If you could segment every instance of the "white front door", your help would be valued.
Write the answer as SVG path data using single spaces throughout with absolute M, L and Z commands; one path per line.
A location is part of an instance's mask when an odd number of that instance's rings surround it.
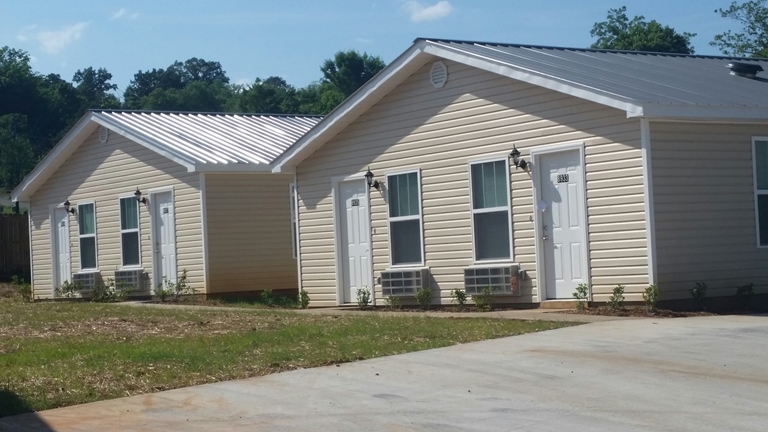
M 175 282 L 177 277 L 176 260 L 176 241 L 174 208 L 172 191 L 153 194 L 151 198 L 152 204 L 153 251 L 154 257 L 153 262 L 155 266 L 154 273 L 155 277 L 154 282 L 155 287 L 164 281 Z
M 544 273 L 546 299 L 572 299 L 577 285 L 586 283 L 586 246 L 584 242 L 584 231 L 585 221 L 583 220 L 584 190 L 580 152 L 576 150 L 545 154 L 539 156 L 538 169 L 540 177 L 540 197 L 543 210 L 541 226 Z
M 370 260 L 370 227 L 367 188 L 366 180 L 339 182 L 338 189 L 338 201 L 337 216 L 341 260 L 340 264 L 341 303 L 353 303 L 357 301 L 357 291 L 361 288 L 372 290 L 372 270 Z
M 52 226 L 52 255 L 54 259 L 53 268 L 53 281 L 54 289 L 57 288 L 66 281 L 71 281 L 71 257 L 68 212 L 62 208 L 56 208 L 53 213 Z

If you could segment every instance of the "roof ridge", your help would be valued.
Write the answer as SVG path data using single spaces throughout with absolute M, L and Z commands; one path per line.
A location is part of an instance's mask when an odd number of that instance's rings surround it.
M 766 61 L 768 58 L 759 58 L 711 55 L 670 53 L 643 51 L 619 50 L 587 48 L 564 47 L 529 44 L 505 43 L 462 40 L 437 38 L 425 38 L 419 37 L 414 40 L 414 43 L 420 41 L 444 43 L 481 45 L 487 45 L 520 48 L 545 49 L 555 50 L 587 52 L 640 55 L 649 55 L 667 57 L 684 57 L 689 58 L 712 59 L 737 60 L 744 61 Z
M 193 111 L 152 110 L 118 109 L 89 109 L 90 112 L 97 113 L 126 113 L 149 114 L 189 115 L 222 116 L 233 116 L 256 117 L 288 117 L 295 118 L 299 117 L 304 118 L 322 118 L 324 115 L 306 114 L 294 114 L 260 113 L 219 112 Z

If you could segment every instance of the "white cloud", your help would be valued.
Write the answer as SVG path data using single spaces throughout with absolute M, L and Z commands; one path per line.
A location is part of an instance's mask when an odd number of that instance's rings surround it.
M 441 0 L 432 5 L 426 5 L 418 1 L 412 1 L 414 0 L 405 2 L 404 7 L 405 11 L 410 15 L 410 20 L 414 22 L 431 21 L 443 18 L 450 14 L 454 7 L 446 0 Z
M 135 19 L 140 15 L 136 12 L 132 13 L 129 13 L 129 9 L 127 8 L 121 8 L 109 19 L 114 20 L 123 18 L 128 19 Z
M 41 44 L 44 51 L 53 54 L 58 53 L 68 45 L 80 39 L 84 30 L 90 24 L 87 22 L 80 22 L 69 26 L 66 26 L 56 31 L 43 31 L 33 35 L 31 35 L 31 38 L 38 40 Z

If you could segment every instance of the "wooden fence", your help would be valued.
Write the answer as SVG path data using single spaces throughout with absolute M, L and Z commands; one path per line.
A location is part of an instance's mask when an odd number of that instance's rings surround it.
M 27 215 L 0 215 L 0 278 L 7 279 L 14 275 L 19 275 L 29 282 L 30 278 L 29 226 Z

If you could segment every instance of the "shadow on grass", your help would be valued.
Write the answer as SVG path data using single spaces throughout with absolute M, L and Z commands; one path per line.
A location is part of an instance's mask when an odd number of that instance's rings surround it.
M 52 428 L 40 419 L 33 409 L 28 406 L 17 394 L 6 389 L 0 388 L 0 431 L 7 432 L 24 431 L 47 432 L 53 432 Z

